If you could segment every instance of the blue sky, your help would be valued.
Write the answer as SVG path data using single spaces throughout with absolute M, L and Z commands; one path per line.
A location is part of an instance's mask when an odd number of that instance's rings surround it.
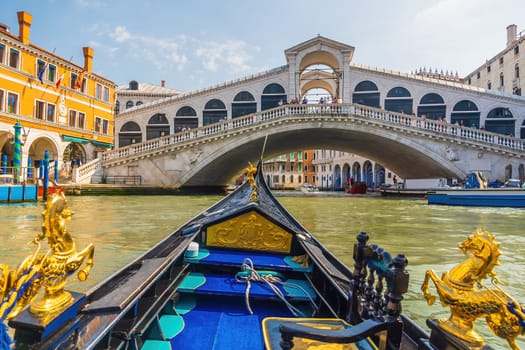
M 262 1 L 238 0 L 190 0 L 2 0 L 0 21 L 10 26 L 12 33 L 18 35 L 17 11 L 23 10 L 32 14 L 31 42 L 81 65 L 83 64 L 82 47 L 89 46 L 95 50 L 93 70 L 120 85 L 135 80 L 159 85 L 165 79 L 167 87 L 190 91 L 246 76 L 286 64 L 284 50 L 319 35 L 356 47 L 353 62 L 410 73 L 421 67 L 458 72 L 462 77 L 505 48 L 507 24 L 517 24 L 519 33 L 525 29 L 525 0 L 444 0 L 432 1 L 410 0 L 383 1 L 327 0 L 266 0 Z

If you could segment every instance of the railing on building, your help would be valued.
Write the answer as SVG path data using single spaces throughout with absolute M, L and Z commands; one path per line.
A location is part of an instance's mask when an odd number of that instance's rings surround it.
M 108 184 L 131 185 L 142 185 L 142 176 L 138 175 L 128 175 L 130 176 L 121 175 L 109 176 L 97 175 L 92 177 L 92 183 Z
M 226 131 L 239 130 L 262 122 L 285 120 L 289 117 L 302 117 L 306 120 L 320 118 L 330 117 L 359 119 L 365 121 L 376 121 L 401 128 L 431 132 L 437 135 L 450 136 L 463 140 L 481 144 L 485 147 L 500 151 L 502 150 L 520 152 L 525 152 L 525 145 L 524 140 L 487 131 L 473 128 L 450 124 L 444 121 L 431 120 L 420 117 L 380 109 L 357 104 L 313 104 L 299 105 L 287 105 L 205 126 L 165 136 L 138 144 L 131 145 L 104 152 L 102 156 L 103 165 L 111 163 L 117 163 L 131 157 L 155 152 L 169 146 L 189 141 L 195 141 L 199 138 L 220 135 Z

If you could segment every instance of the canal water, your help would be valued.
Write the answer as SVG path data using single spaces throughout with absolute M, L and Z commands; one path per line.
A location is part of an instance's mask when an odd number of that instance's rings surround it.
M 345 263 L 352 267 L 352 250 L 356 235 L 361 231 L 368 232 L 371 242 L 379 244 L 393 254 L 404 253 L 409 260 L 410 290 L 405 296 L 403 311 L 426 329 L 425 321 L 427 317 L 448 317 L 449 311 L 438 303 L 430 307 L 426 306 L 420 288 L 426 269 L 434 269 L 439 275 L 465 259 L 456 245 L 479 228 L 492 232 L 501 244 L 501 265 L 495 269 L 499 278 L 508 284 L 503 288 L 521 302 L 525 304 L 525 257 L 522 252 L 525 248 L 525 235 L 524 231 L 525 213 L 524 209 L 430 206 L 423 199 L 407 199 L 345 196 L 341 197 L 279 197 L 280 201 L 300 222 Z M 91 274 L 85 282 L 74 281 L 72 277 L 67 288 L 78 291 L 87 291 L 149 248 L 179 226 L 219 200 L 220 196 L 69 196 L 69 205 L 75 213 L 67 226 L 74 239 L 79 250 L 91 242 L 95 245 L 95 264 Z M 0 225 L 1 229 L 0 262 L 13 268 L 25 257 L 33 252 L 35 246 L 29 243 L 40 232 L 42 204 L 0 205 Z M 491 334 L 484 320 L 478 320 L 476 328 L 496 349 L 507 349 L 507 344 Z M 521 340 L 519 345 L 525 350 L 525 341 Z

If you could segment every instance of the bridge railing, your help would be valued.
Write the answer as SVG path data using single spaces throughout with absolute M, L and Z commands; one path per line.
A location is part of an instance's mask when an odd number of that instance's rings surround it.
M 374 120 L 406 128 L 428 131 L 436 134 L 449 135 L 463 139 L 517 151 L 525 151 L 525 144 L 523 140 L 483 130 L 451 124 L 444 121 L 432 120 L 419 117 L 356 104 L 291 104 L 220 122 L 146 141 L 142 143 L 127 146 L 108 151 L 102 154 L 102 162 L 110 162 L 136 155 L 154 152 L 170 145 L 174 145 L 204 137 L 223 134 L 224 132 L 247 127 L 257 123 L 269 121 L 292 116 L 302 116 L 308 118 L 313 118 L 325 116 L 360 118 L 366 120 Z

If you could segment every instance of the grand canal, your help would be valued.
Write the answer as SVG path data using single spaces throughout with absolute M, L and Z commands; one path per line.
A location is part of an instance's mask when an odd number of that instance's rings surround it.
M 405 297 L 404 312 L 425 328 L 425 317 L 446 317 L 449 310 L 438 305 L 427 307 L 419 290 L 426 269 L 433 269 L 439 274 L 450 269 L 454 265 L 465 259 L 456 245 L 479 227 L 494 234 L 501 243 L 501 266 L 495 267 L 498 277 L 509 284 L 504 288 L 520 302 L 525 303 L 525 258 L 522 254 L 525 248 L 525 236 L 523 229 L 525 210 L 519 209 L 428 206 L 425 200 L 413 199 L 389 199 L 376 197 L 278 197 L 282 204 L 310 231 L 345 263 L 352 265 L 352 249 L 356 234 L 361 231 L 367 232 L 372 240 L 393 253 L 404 253 L 409 261 L 410 291 Z M 69 196 L 69 205 L 75 213 L 67 227 L 76 240 L 77 248 L 81 249 L 90 242 L 96 244 L 95 265 L 87 282 L 71 281 L 68 288 L 80 291 L 87 291 L 191 218 L 217 201 L 220 196 Z M 0 263 L 4 263 L 13 268 L 25 257 L 33 252 L 35 246 L 29 243 L 40 230 L 43 204 L 0 205 L 0 222 L 2 242 L 0 246 Z M 478 321 L 477 328 L 496 349 L 507 349 L 507 343 L 493 337 L 483 321 Z M 521 340 L 519 345 L 525 349 L 525 341 Z

